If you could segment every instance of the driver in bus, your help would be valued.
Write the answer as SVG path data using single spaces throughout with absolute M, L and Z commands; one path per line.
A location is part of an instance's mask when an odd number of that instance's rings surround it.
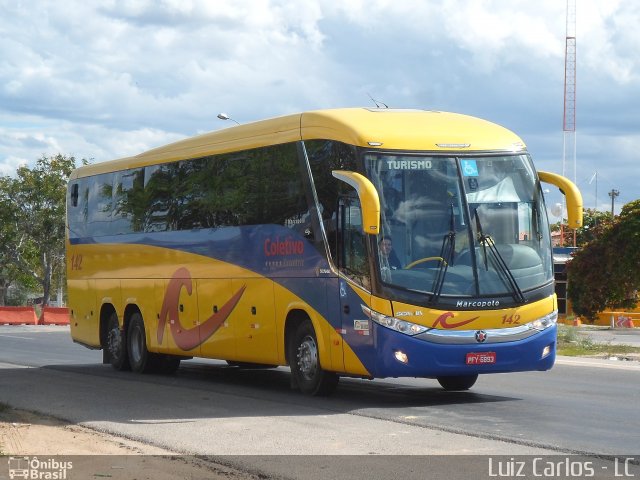
M 397 270 L 402 268 L 399 260 L 394 250 L 393 249 L 392 240 L 389 236 L 380 238 L 378 243 L 380 256 L 381 265 L 383 268 L 387 267 L 392 270 Z

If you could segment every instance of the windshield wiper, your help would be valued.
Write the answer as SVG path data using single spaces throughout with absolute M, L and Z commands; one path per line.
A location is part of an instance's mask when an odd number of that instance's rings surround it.
M 432 290 L 434 293 L 431 299 L 431 303 L 436 303 L 440 297 L 443 287 L 445 278 L 449 265 L 453 265 L 455 253 L 455 240 L 456 236 L 455 225 L 454 207 L 451 203 L 450 227 L 449 232 L 444 235 L 440 253 L 440 265 L 433 284 Z
M 478 212 L 478 208 L 476 208 L 474 214 L 476 223 L 477 235 L 477 239 L 483 250 L 485 268 L 488 272 L 488 260 L 487 249 L 492 257 L 492 263 L 498 272 L 502 273 L 503 277 L 506 281 L 507 286 L 510 287 L 515 300 L 520 303 L 525 303 L 525 298 L 516 280 L 496 246 L 494 241 L 489 234 L 485 234 L 482 229 Z

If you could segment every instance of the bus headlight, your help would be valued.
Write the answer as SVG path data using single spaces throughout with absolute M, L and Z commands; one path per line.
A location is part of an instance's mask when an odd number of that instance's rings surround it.
M 382 326 L 401 333 L 412 336 L 426 332 L 429 328 L 419 325 L 382 314 L 371 309 L 363 305 L 361 305 L 363 312 L 374 322 Z
M 556 310 L 551 313 L 545 316 L 535 320 L 529 323 L 530 328 L 540 331 L 544 330 L 556 324 L 558 317 L 558 311 Z

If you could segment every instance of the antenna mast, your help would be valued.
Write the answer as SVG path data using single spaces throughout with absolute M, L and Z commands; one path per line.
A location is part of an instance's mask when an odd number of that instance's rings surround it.
M 576 55 L 576 0 L 567 0 L 566 25 L 565 64 L 564 93 L 563 136 L 562 176 L 567 176 L 566 168 L 567 158 L 567 149 L 571 150 L 573 158 L 573 181 L 576 182 L 577 173 L 576 170 Z M 561 214 L 561 236 L 560 245 L 564 246 L 564 230 Z M 577 235 L 575 229 L 573 232 L 573 246 L 576 247 Z M 565 208 L 565 201 L 563 197 L 562 208 L 563 215 Z
M 577 172 L 576 171 L 576 0 L 567 0 L 566 35 L 565 62 L 564 95 L 563 140 L 563 159 L 562 172 L 565 177 L 566 171 L 567 149 L 572 150 L 573 162 L 573 180 L 576 181 Z

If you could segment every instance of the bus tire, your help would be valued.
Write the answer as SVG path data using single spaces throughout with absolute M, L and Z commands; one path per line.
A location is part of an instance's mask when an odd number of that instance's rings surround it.
M 478 374 L 474 375 L 452 376 L 436 377 L 441 386 L 447 391 L 464 391 L 470 389 L 476 382 L 478 378 Z
M 128 370 L 130 367 L 127 350 L 126 337 L 124 330 L 120 328 L 117 315 L 114 311 L 108 318 L 107 324 L 105 344 L 103 347 L 106 351 L 110 363 L 114 369 L 121 371 Z
M 149 352 L 147 348 L 144 324 L 142 317 L 137 311 L 131 315 L 127 331 L 127 342 L 129 361 L 132 371 L 139 373 L 147 373 L 153 370 L 157 367 L 158 362 L 155 354 Z
M 294 383 L 302 393 L 317 396 L 325 396 L 331 394 L 337 386 L 339 379 L 338 375 L 334 372 L 325 371 L 321 368 L 316 335 L 312 323 L 308 320 L 300 324 L 297 328 L 290 344 L 289 361 L 293 377 Z

